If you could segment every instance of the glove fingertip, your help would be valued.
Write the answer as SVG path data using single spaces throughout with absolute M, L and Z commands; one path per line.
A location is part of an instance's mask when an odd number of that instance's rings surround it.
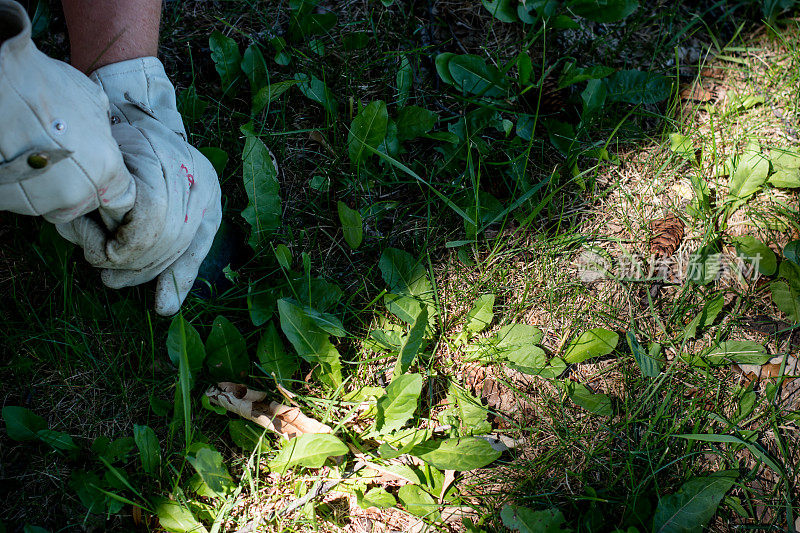
M 127 272 L 123 271 L 109 269 L 104 269 L 101 273 L 101 279 L 104 285 L 113 289 L 120 289 L 131 285 L 128 280 Z
M 196 277 L 196 273 L 192 276 L 181 275 L 175 276 L 175 265 L 159 276 L 156 291 L 156 313 L 163 316 L 168 316 L 173 315 L 178 312 L 194 283 Z

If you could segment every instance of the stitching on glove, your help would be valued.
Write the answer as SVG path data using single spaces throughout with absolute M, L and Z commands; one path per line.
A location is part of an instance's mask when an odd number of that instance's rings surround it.
M 28 196 L 27 191 L 22 186 L 22 182 L 19 182 L 16 184 L 22 193 L 23 198 L 24 198 L 27 203 L 29 208 L 30 208 L 31 212 L 36 213 L 38 212 L 34 207 L 29 197 Z

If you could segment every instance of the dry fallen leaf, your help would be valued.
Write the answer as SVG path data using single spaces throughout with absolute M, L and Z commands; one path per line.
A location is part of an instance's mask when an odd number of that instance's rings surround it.
M 714 88 L 697 83 L 690 84 L 686 84 L 682 86 L 679 94 L 681 99 L 686 100 L 690 100 L 698 102 L 709 102 L 713 100 L 717 97 L 717 92 Z
M 212 403 L 222 407 L 265 428 L 270 429 L 289 439 L 304 433 L 333 433 L 332 428 L 302 413 L 298 407 L 291 407 L 275 402 L 265 402 L 266 392 L 252 390 L 241 384 L 222 382 L 212 386 L 205 393 Z
M 309 139 L 315 142 L 321 146 L 332 156 L 336 157 L 336 152 L 327 141 L 323 135 L 318 130 L 314 130 L 309 133 Z
M 447 491 L 455 480 L 455 470 L 445 470 L 443 479 L 442 488 L 439 497 L 439 503 L 444 503 L 444 498 Z

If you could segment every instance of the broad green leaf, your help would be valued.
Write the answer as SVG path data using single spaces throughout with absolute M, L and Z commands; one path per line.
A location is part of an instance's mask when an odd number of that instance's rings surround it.
M 148 426 L 134 425 L 134 440 L 138 449 L 143 469 L 147 474 L 157 474 L 160 468 L 161 460 L 161 451 L 159 441 L 153 429 Z
M 181 91 L 177 97 L 177 105 L 180 113 L 187 122 L 191 122 L 201 119 L 206 110 L 210 104 L 208 101 L 200 97 L 197 93 L 194 83 L 187 88 Z
M 343 291 L 335 284 L 327 281 L 321 278 L 308 278 L 305 275 L 298 292 L 303 303 L 321 312 L 326 312 L 331 310 L 343 297 Z
M 626 332 L 626 340 L 633 356 L 643 375 L 647 377 L 657 377 L 661 372 L 664 362 L 662 358 L 653 357 L 638 341 L 633 331 Z
M 249 81 L 252 96 L 254 96 L 263 88 L 269 84 L 269 74 L 266 62 L 260 48 L 257 44 L 253 43 L 247 47 L 243 55 L 241 63 L 241 69 Z
M 342 43 L 344 50 L 348 51 L 365 49 L 369 45 L 370 33 L 364 32 L 350 32 L 342 35 Z
M 703 247 L 693 253 L 690 257 L 687 269 L 686 278 L 694 283 L 701 285 L 707 285 L 714 281 L 721 275 L 722 269 L 722 256 L 715 244 L 711 244 Z
M 341 370 L 340 355 L 334 346 L 330 343 L 329 334 L 317 326 L 312 319 L 308 317 L 305 308 L 293 300 L 284 298 L 278 301 L 281 328 L 300 357 L 313 364 L 319 364 L 320 379 L 328 386 L 335 388 L 341 384 Z
M 384 297 L 384 303 L 389 311 L 401 320 L 409 324 L 414 324 L 421 313 L 423 307 L 419 300 L 409 296 L 400 296 L 395 294 L 387 293 Z
M 172 319 L 167 338 L 167 349 L 170 360 L 176 367 L 180 367 L 180 362 L 182 354 L 184 352 L 188 360 L 190 372 L 193 380 L 197 374 L 201 370 L 206 357 L 206 351 L 200 336 L 196 329 L 184 319 L 180 314 Z
M 437 72 L 441 79 L 446 83 L 450 85 L 454 85 L 455 81 L 450 73 L 449 67 L 449 63 L 452 58 L 456 57 L 456 54 L 448 52 L 438 54 L 435 60 L 435 64 Z
M 344 202 L 338 200 L 337 207 L 340 221 L 342 225 L 344 238 L 347 244 L 353 249 L 357 249 L 361 244 L 363 237 L 363 223 L 361 215 L 357 210 L 350 209 Z
M 560 153 L 566 157 L 571 157 L 576 141 L 576 132 L 571 124 L 554 119 L 548 118 L 543 122 L 548 133 L 548 137 L 551 143 Z
M 670 145 L 670 150 L 680 156 L 686 159 L 693 160 L 695 157 L 695 148 L 692 139 L 688 136 L 677 133 L 669 133 Z
M 624 70 L 615 73 L 605 80 L 608 91 L 608 102 L 623 102 L 631 104 L 652 104 L 660 102 L 668 98 L 671 92 L 672 79 L 660 74 L 635 70 Z
M 308 306 L 304 308 L 305 315 L 318 327 L 327 333 L 341 338 L 347 334 L 340 320 L 332 314 L 328 313 L 324 313 L 316 310 Z
M 285 270 L 290 270 L 292 263 L 292 256 L 291 252 L 288 247 L 284 244 L 278 244 L 275 248 L 274 253 L 279 265 Z
M 423 308 L 417 317 L 409 333 L 404 339 L 400 348 L 396 364 L 393 375 L 395 378 L 407 372 L 416 359 L 418 354 L 422 347 L 428 323 L 427 309 Z
M 426 134 L 431 131 L 439 117 L 433 112 L 418 106 L 407 106 L 400 109 L 396 120 L 398 141 L 402 141 L 411 140 Z
M 511 23 L 519 20 L 517 13 L 517 4 L 516 0 L 482 0 L 483 5 L 492 15 L 494 17 L 503 22 Z
M 376 487 L 371 489 L 364 494 L 360 490 L 356 490 L 357 503 L 361 509 L 367 509 L 370 507 L 375 507 L 379 509 L 384 509 L 394 507 L 397 503 L 394 497 L 383 488 L 381 487 Z
M 275 37 L 269 41 L 275 51 L 274 61 L 279 65 L 286 66 L 290 64 L 292 57 L 286 41 L 283 37 Z
M 700 313 L 694 317 L 684 330 L 684 339 L 687 340 L 695 337 L 698 329 L 702 329 L 711 325 L 714 321 L 722 309 L 724 304 L 724 294 L 719 294 L 704 304 Z
M 524 50 L 518 54 L 516 62 L 518 75 L 519 84 L 523 87 L 527 86 L 530 83 L 533 70 L 532 61 L 529 54 Z
M 571 381 L 565 381 L 565 388 L 568 396 L 578 406 L 590 412 L 603 416 L 611 416 L 613 412 L 611 400 L 608 395 L 600 393 L 593 393 L 585 386 L 579 383 Z
M 744 199 L 756 192 L 766 181 L 769 172 L 770 164 L 766 156 L 761 153 L 761 148 L 757 142 L 751 142 L 746 146 L 742 155 L 737 158 L 735 169 L 730 181 L 728 196 L 729 200 Z
M 795 323 L 800 323 L 800 293 L 785 282 L 781 281 L 770 283 L 770 288 L 773 301 L 780 311 L 786 314 L 789 319 Z
M 570 0 L 567 4 L 567 8 L 576 15 L 597 22 L 605 23 L 618 21 L 628 17 L 638 9 L 639 5 L 638 0 Z
M 220 315 L 215 318 L 205 346 L 207 355 L 206 361 L 209 372 L 214 379 L 221 381 L 240 380 L 247 375 L 250 365 L 244 338 L 235 326 L 226 318 Z
M 570 364 L 578 363 L 594 357 L 601 357 L 610 354 L 617 346 L 619 339 L 618 334 L 603 328 L 595 328 L 587 331 L 569 343 L 565 349 L 564 360 Z
M 694 532 L 701 533 L 711 520 L 720 502 L 724 496 L 733 485 L 738 476 L 738 471 L 732 470 L 713 474 L 709 476 L 692 478 L 685 482 L 676 493 L 661 498 L 657 507 L 653 523 L 653 533 L 689 533 Z
M 542 331 L 537 327 L 524 324 L 510 324 L 500 328 L 496 334 L 497 343 L 497 347 L 504 350 L 511 349 L 530 344 L 539 344 L 543 337 Z
M 414 446 L 409 453 L 423 460 L 434 467 L 445 470 L 467 471 L 482 468 L 493 462 L 500 457 L 501 452 L 494 449 L 486 440 L 475 437 L 462 437 L 442 440 L 430 440 Z
M 38 439 L 48 445 L 55 449 L 65 451 L 78 451 L 80 448 L 74 441 L 71 436 L 63 432 L 46 429 L 40 429 L 36 434 Z
M 195 456 L 187 456 L 188 460 L 211 491 L 212 491 L 219 497 L 224 497 L 235 489 L 236 486 L 223 462 L 223 458 L 220 453 L 207 447 L 202 447 L 197 452 Z
M 256 425 L 251 422 L 243 420 L 229 420 L 228 425 L 228 430 L 232 441 L 239 447 L 248 452 L 253 452 L 258 446 L 260 454 L 267 453 L 270 449 L 269 441 L 265 438 L 261 438 L 265 432 L 264 428 Z
M 318 434 L 306 433 L 293 438 L 284 444 L 280 451 L 269 464 L 270 468 L 281 473 L 294 466 L 302 466 L 310 468 L 321 468 L 328 457 L 346 455 L 349 451 L 348 447 L 340 440 L 331 434 Z
M 250 284 L 248 288 L 247 303 L 249 315 L 254 326 L 260 326 L 270 320 L 274 314 L 277 302 L 277 295 L 276 291 L 264 285 L 258 285 Z
M 448 391 L 447 397 L 450 407 L 444 412 L 451 416 L 456 415 L 459 419 L 462 426 L 459 435 L 476 435 L 491 431 L 491 426 L 486 427 L 488 423 L 487 421 L 488 411 L 482 404 L 480 400 L 451 382 Z
M 292 378 L 299 368 L 296 356 L 287 353 L 280 337 L 274 323 L 270 322 L 265 329 L 258 343 L 256 355 L 262 368 L 268 376 L 274 375 L 279 382 L 283 382 Z
M 428 278 L 427 273 L 423 265 L 406 252 L 393 248 L 387 248 L 383 253 L 379 261 L 379 267 L 383 278 L 389 287 L 392 293 L 414 297 L 419 299 L 432 308 L 434 298 L 432 286 Z M 435 310 L 429 309 L 429 320 L 435 314 Z
M 422 376 L 418 374 L 404 374 L 394 378 L 386 389 L 386 395 L 378 399 L 377 406 L 376 429 L 380 434 L 385 434 L 401 428 L 413 415 L 416 410 L 422 387 Z
M 567 364 L 561 358 L 553 357 L 549 362 L 545 368 L 541 370 L 538 374 L 541 377 L 548 379 L 555 379 L 559 377 L 567 368 Z M 655 355 L 651 353 L 651 357 Z
M 800 169 L 787 169 L 781 168 L 776 170 L 776 172 L 769 177 L 768 182 L 775 187 L 782 188 L 800 188 Z
M 501 518 L 504 525 L 512 531 L 517 531 L 521 533 L 554 533 L 567 532 L 572 530 L 562 528 L 566 521 L 563 513 L 559 510 L 554 508 L 537 511 L 523 507 L 511 505 L 505 505 L 501 512 Z
M 467 313 L 465 329 L 473 333 L 478 333 L 484 330 L 492 321 L 494 316 L 493 309 L 495 298 L 495 294 L 487 294 L 481 296 L 476 299 L 473 308 Z
M 289 31 L 290 38 L 294 41 L 306 39 L 311 36 L 325 34 L 335 27 L 338 21 L 338 16 L 333 12 L 329 11 L 322 13 L 305 13 L 298 17 L 292 17 L 290 24 Z
M 220 77 L 223 94 L 228 94 L 235 86 L 241 74 L 241 66 L 242 58 L 237 43 L 232 39 L 223 35 L 220 31 L 216 30 L 209 36 L 209 47 L 211 51 L 211 57 L 215 65 L 215 68 Z
M 738 93 L 732 89 L 727 91 L 728 104 L 732 110 L 741 111 L 747 110 L 758 105 L 765 103 L 765 97 L 761 95 L 747 94 Z
M 762 345 L 752 341 L 723 341 L 714 346 L 702 357 L 702 361 L 708 364 L 715 365 L 734 363 L 760 365 L 764 364 L 770 360 L 771 356 L 766 352 L 766 348 Z
M 156 497 L 154 501 L 154 509 L 159 521 L 160 526 L 170 533 L 208 533 L 206 528 L 196 519 L 190 509 L 182 505 L 178 502 L 162 497 Z
M 568 67 L 565 68 L 559 79 L 558 87 L 561 89 L 585 81 L 606 78 L 617 71 L 612 67 L 598 65 L 584 68 L 580 67 L 575 67 L 572 62 Z
M 541 347 L 529 344 L 512 347 L 508 347 L 501 352 L 501 355 L 509 361 L 509 368 L 528 374 L 534 375 L 538 374 L 544 369 L 547 362 L 546 354 Z
M 795 240 L 786 244 L 784 248 L 783 253 L 784 257 L 796 265 L 800 266 L 800 240 Z
M 45 420 L 27 408 L 16 406 L 7 406 L 2 408 L 2 416 L 4 420 L 8 437 L 17 441 L 28 441 L 37 439 L 37 434 L 40 430 L 47 429 L 47 424 Z
M 90 512 L 99 514 L 104 512 L 106 508 L 106 495 L 96 488 L 103 486 L 103 482 L 97 474 L 93 472 L 87 472 L 83 470 L 74 470 L 70 476 L 69 482 L 69 486 L 79 498 L 81 502 Z
M 388 124 L 388 115 L 386 104 L 382 101 L 373 101 L 361 110 L 351 123 L 348 139 L 348 153 L 352 164 L 357 165 L 365 160 L 372 152 L 366 147 L 377 148 L 386 137 Z
M 607 87 L 600 79 L 592 79 L 587 83 L 587 87 L 581 94 L 581 96 L 583 103 L 584 114 L 591 114 L 601 109 L 605 104 L 607 96 Z
M 102 449 L 95 450 L 93 444 L 93 450 L 97 455 L 111 464 L 125 460 L 129 453 L 133 451 L 136 447 L 135 439 L 131 437 L 123 437 L 110 442 L 100 448 Z
M 416 516 L 425 517 L 435 519 L 439 517 L 438 506 L 430 494 L 417 485 L 402 485 L 398 492 L 398 498 L 406 511 Z
M 336 115 L 338 104 L 333 94 L 324 82 L 315 76 L 301 73 L 294 76 L 298 81 L 297 87 L 306 97 L 322 105 L 325 110 L 332 115 Z
M 796 257 L 796 252 L 789 249 L 795 243 L 788 243 L 784 250 L 784 255 L 785 259 L 780 263 L 778 271 L 779 277 L 785 279 L 794 290 L 800 292 L 800 265 L 790 257 Z
M 570 16 L 563 14 L 553 17 L 551 24 L 553 29 L 559 30 L 560 29 L 570 29 L 575 30 L 581 28 L 581 25 L 574 21 Z
M 265 246 L 269 241 L 273 233 L 281 223 L 281 202 L 277 177 L 277 170 L 273 163 L 269 149 L 256 135 L 246 129 L 242 129 L 246 139 L 242 156 L 243 164 L 243 184 L 248 197 L 248 205 L 242 212 L 242 217 L 247 221 L 251 228 L 251 234 L 248 242 L 253 249 L 258 250 Z
M 768 179 L 769 183 L 776 187 L 785 188 L 796 188 L 800 187 L 800 154 L 794 151 L 788 150 L 782 150 L 778 151 L 772 151 L 771 156 L 771 162 L 774 172 Z
M 760 273 L 766 276 L 772 276 L 777 270 L 777 259 L 775 253 L 765 244 L 759 240 L 751 236 L 740 236 L 732 239 L 738 255 L 746 259 L 754 265 Z
M 299 80 L 284 80 L 286 81 L 275 82 L 265 86 L 258 90 L 258 92 L 253 95 L 251 108 L 253 114 L 261 112 L 264 108 L 290 89 L 293 86 L 298 84 Z
M 387 130 L 386 136 L 377 149 L 381 154 L 387 155 L 393 158 L 398 156 L 401 151 L 400 141 L 397 134 L 397 123 L 392 119 L 388 119 Z M 386 161 L 381 161 L 382 165 Z
M 38 526 L 31 525 L 29 524 L 25 524 L 23 528 L 23 533 L 52 533 L 48 529 Z
M 384 350 L 395 351 L 399 351 L 400 348 L 403 342 L 403 338 L 400 331 L 385 329 L 380 330 L 374 330 L 370 332 L 370 337 L 379 347 L 376 351 Z
M 507 81 L 498 69 L 492 65 L 488 65 L 481 56 L 467 54 L 451 57 L 447 65 L 452 79 L 456 87 L 469 94 L 484 95 L 491 97 L 503 97 L 506 92 Z
M 396 75 L 396 84 L 398 92 L 398 99 L 397 104 L 404 107 L 409 97 L 413 82 L 413 69 L 407 54 L 402 54 L 400 57 L 400 66 Z
M 223 176 L 223 172 L 229 159 L 227 152 L 217 147 L 212 147 L 202 147 L 198 149 L 212 164 L 216 172 L 219 179 L 221 180 Z

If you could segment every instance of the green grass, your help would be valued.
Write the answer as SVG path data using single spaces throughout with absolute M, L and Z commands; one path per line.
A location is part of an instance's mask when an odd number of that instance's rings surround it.
M 725 206 L 731 178 L 714 170 L 754 138 L 766 149 L 797 150 L 796 121 L 800 28 L 783 14 L 765 31 L 758 17 L 772 15 L 751 3 L 706 3 L 694 9 L 668 4 L 641 7 L 621 23 L 597 25 L 575 16 L 579 29 L 552 29 L 498 21 L 479 3 L 349 3 L 336 6 L 337 23 L 311 38 L 294 38 L 289 5 L 264 2 L 199 3 L 168 2 L 162 25 L 162 58 L 176 86 L 193 144 L 222 149 L 229 157 L 221 176 L 229 277 L 210 284 L 211 298 L 190 297 L 181 312 L 186 323 L 155 317 L 150 286 L 114 291 L 101 287 L 97 276 L 47 223 L 3 213 L 0 230 L 7 240 L 0 261 L 0 289 L 6 293 L 2 347 L 3 406 L 26 406 L 62 437 L 58 446 L 40 436 L 21 442 L 0 433 L 1 520 L 11 532 L 35 524 L 51 530 L 155 530 L 168 525 L 166 508 L 189 510 L 210 531 L 317 531 L 400 530 L 502 531 L 547 512 L 573 531 L 649 531 L 694 483 L 706 483 L 703 521 L 711 531 L 792 529 L 800 511 L 796 482 L 798 405 L 789 378 L 748 384 L 729 364 L 705 367 L 695 358 L 719 342 L 751 340 L 775 356 L 797 353 L 782 341 L 745 327 L 745 319 L 767 314 L 796 330 L 796 321 L 772 300 L 769 286 L 750 279 L 666 285 L 657 299 L 647 301 L 648 282 L 607 280 L 581 282 L 575 265 L 584 250 L 600 251 L 614 259 L 648 252 L 649 221 L 676 212 L 688 226 L 681 251 L 692 252 L 707 244 L 735 254 L 732 238 L 750 234 L 770 246 L 785 263 L 799 232 L 796 189 L 763 186 L 735 211 Z M 442 506 L 438 502 L 446 466 L 421 463 L 414 470 L 419 482 L 370 481 L 352 452 L 323 466 L 294 465 L 281 473 L 278 436 L 203 407 L 202 392 L 217 380 L 234 379 L 287 405 L 270 373 L 275 370 L 303 413 L 335 428 L 337 437 L 382 465 L 393 436 L 382 434 L 374 403 L 393 379 L 398 350 L 379 346 L 373 331 L 425 339 L 408 373 L 423 383 L 407 426 L 475 445 L 470 433 L 490 431 L 517 440 L 517 446 L 482 468 L 463 468 Z M 208 45 L 214 29 L 233 39 L 241 51 L 258 44 L 273 85 L 311 73 L 326 84 L 339 105 L 334 114 L 293 87 L 253 115 L 248 79 L 224 95 Z M 435 132 L 460 134 L 456 144 L 420 135 L 402 142 L 403 151 L 369 148 L 356 164 L 348 154 L 363 106 L 381 100 L 393 120 L 403 107 L 396 77 L 406 58 L 414 76 L 406 103 L 437 113 Z M 280 162 L 281 220 L 262 247 L 248 247 L 250 227 L 240 214 L 249 200 L 242 184 L 244 135 L 239 128 L 247 123 Z M 583 110 L 581 94 L 590 82 L 578 82 L 561 94 L 565 109 L 550 109 L 537 83 L 542 73 L 562 74 L 571 60 L 579 67 L 609 66 L 607 74 L 632 69 L 663 74 L 644 94 L 655 102 L 633 105 L 630 87 L 592 112 Z M 437 74 L 436 56 L 441 53 L 474 54 L 507 77 L 508 88 L 460 91 Z M 676 98 L 676 83 L 690 82 L 707 65 L 723 67 L 722 99 L 692 104 Z M 595 357 L 557 368 L 574 340 L 593 327 L 619 334 L 619 342 Z M 413 297 L 407 310 L 427 309 L 430 325 L 403 322 L 384 297 L 395 291 Z M 353 250 L 343 236 L 338 203 L 360 212 L 363 243 Z M 383 486 L 400 504 L 383 510 L 359 508 L 355 494 Z M 503 328 L 515 324 L 539 327 L 541 337 L 510 348 L 502 346 Z M 625 336 L 630 332 L 645 350 L 658 343 L 662 362 L 651 378 Z M 684 333 L 689 322 L 720 294 L 723 310 L 687 340 Z M 64 32 L 55 7 L 49 31 L 40 37 L 42 48 L 58 58 Z M 670 150 L 669 133 L 683 133 L 703 154 L 699 164 Z M 340 474 L 347 479 L 294 511 L 276 517 L 291 502 Z M 474 301 L 491 293 L 495 299 L 488 324 L 469 322 Z M 530 53 L 532 86 L 520 97 L 518 54 Z M 702 59 L 675 67 L 676 46 L 696 48 Z M 196 117 L 186 112 L 190 85 L 207 105 Z M 278 64 L 273 37 L 285 37 L 292 62 Z M 341 381 L 332 366 L 311 364 L 334 349 L 340 358 Z M 709 204 L 696 203 L 699 182 L 710 185 Z M 499 385 L 501 404 L 480 386 L 491 379 Z M 142 425 L 153 429 L 158 448 L 146 447 Z M 763 104 L 737 105 L 746 96 L 765 96 Z M 254 326 L 254 305 L 270 317 Z M 279 244 L 289 250 L 289 262 L 276 259 Z M 477 368 L 489 378 L 469 387 Z M 768 283 L 793 282 L 778 271 Z M 391 248 L 406 251 L 387 266 Z M 315 336 L 306 350 L 295 337 Z M 246 348 L 245 363 L 236 363 L 240 344 Z M 362 400 L 374 410 L 356 417 Z M 608 149 L 610 161 L 597 158 L 597 149 Z M 785 357 L 785 376 L 798 372 Z M 236 352 L 227 363 L 220 345 Z M 104 507 L 102 512 L 87 511 L 87 502 Z M 330 334 L 341 320 L 344 335 Z M 350 45 L 364 35 L 366 47 Z

